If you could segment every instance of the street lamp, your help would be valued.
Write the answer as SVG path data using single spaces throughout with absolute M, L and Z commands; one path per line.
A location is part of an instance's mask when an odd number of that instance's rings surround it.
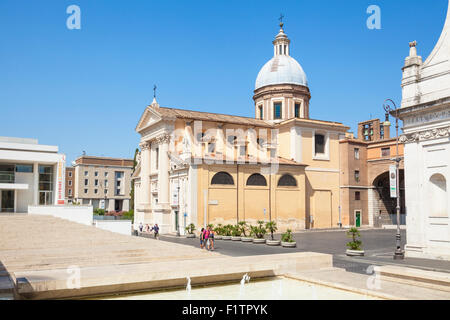
M 384 101 L 383 107 L 386 113 L 386 116 L 384 124 L 386 126 L 390 126 L 391 124 L 389 120 L 389 115 L 393 113 L 396 121 L 396 156 L 395 160 L 396 164 L 396 202 L 397 200 L 396 211 L 397 229 L 396 238 L 396 249 L 393 256 L 395 260 L 404 259 L 404 253 L 401 247 L 400 221 L 400 196 L 399 173 L 399 166 L 401 159 L 399 156 L 399 139 L 398 130 L 399 126 L 398 115 L 398 110 L 396 105 L 392 99 L 388 99 Z M 393 105 L 393 109 L 389 104 L 389 103 Z

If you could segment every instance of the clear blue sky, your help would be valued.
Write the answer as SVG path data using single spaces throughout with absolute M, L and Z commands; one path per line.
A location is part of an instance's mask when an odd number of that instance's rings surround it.
M 43 144 L 58 145 L 70 162 L 86 150 L 88 155 L 132 157 L 140 139 L 134 129 L 144 109 L 152 100 L 152 87 L 156 82 L 159 103 L 163 106 L 239 115 L 253 117 L 253 89 L 258 70 L 273 56 L 272 41 L 278 30 L 278 18 L 281 12 L 285 15 L 285 31 L 292 41 L 291 54 L 300 63 L 307 74 L 312 95 L 310 110 L 311 118 L 344 122 L 355 131 L 358 122 L 374 117 L 383 117 L 382 103 L 387 97 L 401 103 L 401 68 L 409 50 L 408 42 L 418 40 L 418 53 L 425 58 L 429 55 L 440 35 L 445 18 L 447 0 L 420 1 L 416 0 L 276 1 L 228 1 L 70 0 L 44 0 L 38 1 L 0 0 L 0 136 L 37 138 Z M 66 25 L 66 7 L 76 3 L 81 9 L 81 30 L 67 30 Z M 366 9 L 371 3 L 381 7 L 382 30 L 368 30 Z

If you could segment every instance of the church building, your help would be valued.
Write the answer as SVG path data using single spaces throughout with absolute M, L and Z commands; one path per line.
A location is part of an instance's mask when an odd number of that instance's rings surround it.
M 441 36 L 429 57 L 423 62 L 422 57 L 417 55 L 416 41 L 410 43 L 410 54 L 406 59 L 403 69 L 402 92 L 402 102 L 398 114 L 404 125 L 404 134 L 400 139 L 405 145 L 405 174 L 407 225 L 407 243 L 405 249 L 406 257 L 434 258 L 450 260 L 450 219 L 449 214 L 450 194 L 448 190 L 450 177 L 450 0 L 446 21 Z
M 338 227 L 341 222 L 340 211 L 340 174 L 339 143 L 349 128 L 337 122 L 310 119 L 310 93 L 306 75 L 301 66 L 291 55 L 291 42 L 282 27 L 273 42 L 273 57 L 263 66 L 257 77 L 253 94 L 255 118 L 162 107 L 155 99 L 144 111 L 135 129 L 141 136 L 136 169 L 133 175 L 135 190 L 135 224 L 158 224 L 162 233 L 184 233 L 187 225 L 193 222 L 198 229 L 208 224 L 234 224 L 243 221 L 253 224 L 258 220 L 276 221 L 280 231 Z

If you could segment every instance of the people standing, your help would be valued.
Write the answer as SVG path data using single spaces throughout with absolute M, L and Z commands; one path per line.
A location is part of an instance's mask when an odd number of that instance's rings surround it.
M 214 251 L 214 231 L 211 226 L 208 227 L 209 231 L 209 238 L 210 250 L 213 251 Z
M 210 248 L 210 238 L 209 240 L 210 233 L 210 229 L 207 227 L 204 232 L 204 236 L 205 246 L 208 251 Z
M 139 226 L 139 230 L 142 234 L 143 229 L 143 225 L 142 222 L 140 222 Z
M 154 232 L 154 238 L 159 240 L 159 228 L 158 224 L 155 224 L 153 228 L 152 229 Z
M 204 247 L 204 228 L 202 228 L 200 234 L 199 239 L 200 237 L 200 248 L 203 249 Z

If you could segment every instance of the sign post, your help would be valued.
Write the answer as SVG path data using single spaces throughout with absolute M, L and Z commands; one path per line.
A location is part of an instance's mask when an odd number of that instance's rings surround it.
M 395 165 L 391 165 L 390 168 L 389 172 L 390 186 L 390 194 L 391 198 L 397 198 L 397 170 Z

